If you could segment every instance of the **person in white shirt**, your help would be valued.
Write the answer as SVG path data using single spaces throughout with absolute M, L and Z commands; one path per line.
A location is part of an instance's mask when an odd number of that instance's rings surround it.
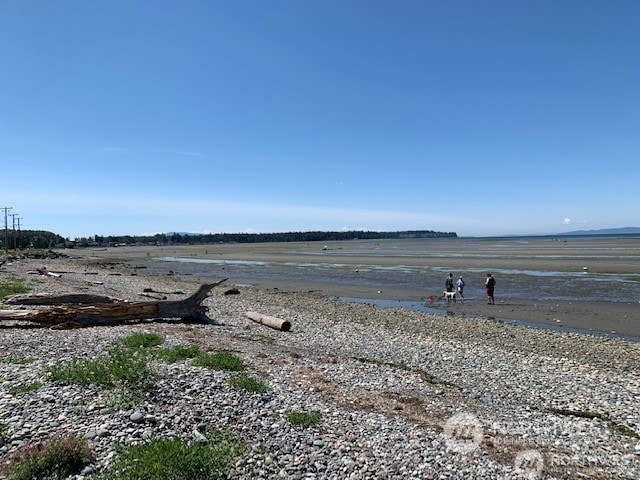
M 462 276 L 461 275 L 456 283 L 456 285 L 458 294 L 460 297 L 462 302 L 463 300 L 464 302 L 464 297 L 463 292 L 465 285 L 465 283 Z

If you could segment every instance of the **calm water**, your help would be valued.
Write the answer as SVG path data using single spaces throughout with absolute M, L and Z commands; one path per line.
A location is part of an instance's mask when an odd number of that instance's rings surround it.
M 277 256 L 270 250 L 255 254 L 255 247 L 247 246 L 252 251 L 251 260 L 241 253 L 233 255 L 211 251 L 215 246 L 208 249 L 207 254 L 184 256 L 167 255 L 155 258 L 147 266 L 159 274 L 171 270 L 200 277 L 223 277 L 254 280 L 283 280 L 366 287 L 383 291 L 387 289 L 402 289 L 407 291 L 407 300 L 427 297 L 431 294 L 442 294 L 445 276 L 450 272 L 464 277 L 466 283 L 465 298 L 471 300 L 484 298 L 483 282 L 487 272 L 491 272 L 498 281 L 496 292 L 501 298 L 582 301 L 640 302 L 640 237 L 573 237 L 558 239 L 544 237 L 480 239 L 444 239 L 342 242 L 328 245 L 326 249 L 317 244 L 279 244 Z

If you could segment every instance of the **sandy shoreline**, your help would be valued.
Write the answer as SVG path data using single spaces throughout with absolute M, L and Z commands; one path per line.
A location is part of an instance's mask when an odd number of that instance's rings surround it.
M 585 333 L 592 332 L 631 338 L 636 341 L 640 341 L 640 301 L 635 303 L 610 301 L 594 302 L 576 302 L 519 298 L 515 299 L 502 297 L 499 284 L 496 293 L 496 305 L 487 305 L 484 297 L 467 298 L 466 302 L 447 305 L 440 297 L 432 305 L 432 313 L 522 322 L 536 326 L 575 329 Z M 125 262 L 130 265 L 145 265 L 151 258 L 167 255 L 204 258 L 223 258 L 229 260 L 258 261 L 291 261 L 318 262 L 325 261 L 326 256 L 316 254 L 320 249 L 318 245 L 302 244 L 271 244 L 157 247 L 147 246 L 98 249 L 80 249 L 63 251 L 68 255 L 114 262 Z M 342 245 L 327 253 L 338 255 L 340 262 L 355 266 L 370 263 L 388 266 L 426 262 L 430 265 L 465 268 L 473 267 L 530 269 L 539 268 L 574 271 L 581 270 L 586 260 L 569 260 L 558 258 L 544 260 L 545 250 L 529 250 L 528 255 L 541 255 L 532 259 L 517 251 L 509 260 L 498 260 L 479 255 L 471 260 L 443 255 L 436 248 L 429 258 L 423 256 L 411 258 L 389 255 L 375 255 L 363 256 L 357 252 L 344 251 Z M 436 292 L 426 292 L 422 286 L 397 288 L 387 287 L 382 292 L 375 286 L 357 286 L 325 282 L 317 282 L 301 279 L 290 281 L 283 279 L 262 280 L 254 278 L 232 277 L 229 282 L 261 288 L 277 288 L 283 291 L 300 292 L 317 292 L 330 297 L 345 297 L 376 300 L 381 299 L 405 302 L 422 302 L 428 306 L 427 296 Z M 587 263 L 592 271 L 627 273 L 637 272 L 638 265 L 632 262 L 613 262 L 605 258 L 590 258 Z M 628 244 L 629 255 L 633 254 L 636 242 Z M 563 244 L 560 248 L 569 249 L 573 255 L 578 247 L 567 247 Z M 470 247 L 464 245 L 456 247 L 466 252 Z

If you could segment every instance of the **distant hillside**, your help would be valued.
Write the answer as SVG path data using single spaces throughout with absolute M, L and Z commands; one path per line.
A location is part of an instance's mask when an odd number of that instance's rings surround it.
M 599 229 L 593 230 L 581 230 L 563 233 L 558 235 L 631 235 L 636 234 L 640 235 L 640 227 L 622 227 L 620 228 Z

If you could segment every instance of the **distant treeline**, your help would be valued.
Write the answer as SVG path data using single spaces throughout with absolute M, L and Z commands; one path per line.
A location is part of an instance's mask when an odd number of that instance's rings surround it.
M 97 235 L 87 238 L 77 238 L 72 241 L 52 232 L 39 230 L 5 231 L 0 229 L 0 249 L 14 250 L 15 248 L 22 250 L 30 248 L 40 249 L 100 246 L 151 245 L 160 245 L 236 243 L 285 242 L 338 241 L 361 239 L 389 239 L 422 238 L 457 237 L 456 232 L 442 232 L 426 230 L 387 232 L 363 231 L 351 231 L 329 232 L 320 231 L 304 232 L 262 233 L 227 233 L 209 234 L 179 233 L 157 234 L 150 236 L 135 236 L 131 235 L 113 236 L 105 236 Z
M 10 250 L 18 249 L 22 250 L 30 248 L 41 249 L 45 249 L 65 246 L 67 242 L 62 236 L 48 231 L 36 230 L 27 230 L 15 231 L 12 229 L 6 230 L 2 229 L 0 232 L 0 248 Z
M 76 246 L 107 246 L 145 244 L 156 245 L 238 243 L 283 242 L 338 241 L 360 239 L 386 239 L 419 238 L 458 237 L 455 232 L 441 232 L 425 230 L 417 231 L 382 232 L 368 231 L 352 231 L 330 232 L 318 231 L 304 232 L 264 233 L 228 233 L 206 234 L 182 233 L 158 234 L 151 236 L 106 236 L 96 235 L 90 238 L 80 238 L 75 241 Z

